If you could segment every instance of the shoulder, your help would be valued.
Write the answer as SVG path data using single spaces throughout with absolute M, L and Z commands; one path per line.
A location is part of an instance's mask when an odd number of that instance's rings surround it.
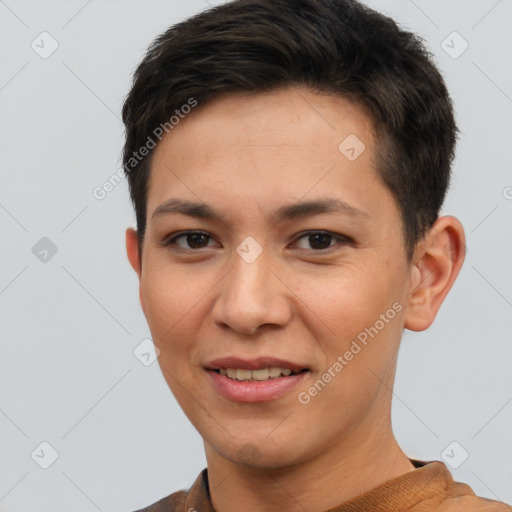
M 163 498 L 160 500 L 145 508 L 133 512 L 187 512 L 184 507 L 185 498 L 187 493 L 184 489 L 179 491 L 175 492 L 168 496 Z
M 512 512 L 512 506 L 505 503 L 477 496 L 471 487 L 465 483 L 455 481 L 446 464 L 440 461 L 421 461 L 414 459 L 410 459 L 413 464 L 422 474 L 423 481 L 421 487 L 425 492 L 421 498 L 410 510 L 416 512 L 422 512 L 433 509 L 437 512 Z
M 470 486 L 464 483 L 458 482 L 452 480 L 452 484 L 448 486 L 441 502 L 436 510 L 440 512 L 512 512 L 512 506 L 500 501 L 493 500 L 477 496 Z
M 190 512 L 196 510 L 203 510 L 206 512 L 214 512 L 211 504 L 208 485 L 207 471 L 206 467 L 198 476 L 193 484 L 188 491 L 184 490 L 177 491 L 159 500 L 146 508 L 140 509 L 133 512 Z
M 512 512 L 512 506 L 506 504 L 502 502 L 488 499 L 476 496 L 467 495 L 467 496 L 456 497 L 445 499 L 436 511 L 441 512 Z

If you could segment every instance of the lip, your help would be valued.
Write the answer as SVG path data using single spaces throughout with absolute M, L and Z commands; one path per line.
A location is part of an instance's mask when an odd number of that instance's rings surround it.
M 310 372 L 310 368 L 304 365 L 286 360 L 269 356 L 263 356 L 253 359 L 246 359 L 234 356 L 230 356 L 212 360 L 204 366 L 214 389 L 222 396 L 228 400 L 236 402 L 260 402 L 276 400 L 282 397 L 299 385 Z M 222 375 L 215 370 L 222 368 L 232 368 L 254 370 L 272 367 L 286 368 L 301 373 L 278 377 L 264 381 L 238 381 Z
M 279 399 L 288 393 L 294 388 L 297 387 L 310 372 L 306 371 L 288 376 L 283 376 L 265 381 L 238 381 L 224 376 L 212 369 L 206 369 L 207 373 L 215 390 L 221 395 L 228 400 L 236 402 L 261 402 Z
M 269 356 L 263 356 L 253 359 L 245 359 L 233 356 L 226 357 L 215 359 L 205 364 L 206 369 L 211 370 L 216 370 L 222 368 L 234 368 L 254 370 L 265 368 L 274 367 L 287 368 L 293 371 L 300 371 L 305 369 L 309 369 L 307 365 L 303 365 L 282 359 Z

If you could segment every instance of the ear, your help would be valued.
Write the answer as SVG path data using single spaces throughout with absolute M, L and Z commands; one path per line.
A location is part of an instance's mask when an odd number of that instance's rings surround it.
M 145 313 L 144 304 L 141 289 L 141 278 L 142 270 L 141 259 L 141 255 L 139 251 L 139 246 L 138 233 L 136 229 L 132 228 L 126 228 L 126 246 L 127 256 L 130 263 L 132 267 L 136 273 L 139 279 L 139 300 L 142 308 Z
M 445 216 L 439 218 L 417 245 L 413 258 L 411 269 L 411 278 L 404 322 L 404 327 L 413 331 L 421 331 L 427 329 L 433 322 L 442 303 L 452 286 L 462 266 L 465 255 L 465 239 L 464 230 L 459 220 L 451 216 Z
M 136 229 L 132 228 L 126 228 L 126 246 L 127 256 L 130 263 L 132 267 L 137 274 L 140 281 L 141 273 L 141 263 L 140 259 L 139 250 L 138 233 Z

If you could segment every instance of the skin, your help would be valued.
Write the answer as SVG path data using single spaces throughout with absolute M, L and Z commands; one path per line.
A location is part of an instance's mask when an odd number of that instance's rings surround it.
M 464 232 L 459 220 L 450 216 L 441 217 L 416 246 L 412 261 L 407 260 L 401 216 L 393 196 L 376 174 L 374 164 L 375 144 L 371 120 L 362 108 L 341 97 L 316 94 L 302 86 L 255 94 L 233 94 L 197 108 L 164 137 L 155 150 L 148 192 L 148 222 L 139 259 L 137 230 L 126 229 L 127 256 L 140 281 L 140 302 L 159 353 L 159 363 L 170 389 L 204 441 L 213 507 L 224 512 L 238 511 L 242 502 L 245 512 L 294 510 L 323 511 L 415 468 L 394 439 L 391 424 L 391 397 L 399 344 L 404 328 L 420 331 L 430 327 L 464 260 Z M 302 385 L 277 400 L 252 403 L 233 403 L 216 393 L 203 366 L 212 359 L 230 355 L 252 358 L 266 354 L 297 362 L 310 369 Z M 308 390 L 366 328 L 374 325 L 397 302 L 402 308 L 307 405 L 299 402 L 297 393 Z M 341 199 L 364 214 L 325 213 L 275 223 L 268 216 L 281 205 L 328 197 Z M 150 217 L 156 208 L 171 197 L 201 202 L 222 215 L 222 220 L 194 218 L 177 213 Z M 365 150 L 352 162 L 337 147 L 351 133 L 365 143 Z M 249 265 L 235 250 L 250 235 L 264 251 Z M 205 232 L 206 238 L 181 237 L 173 247 L 159 244 L 171 234 L 185 230 Z M 303 234 L 321 230 L 336 235 L 319 241 Z

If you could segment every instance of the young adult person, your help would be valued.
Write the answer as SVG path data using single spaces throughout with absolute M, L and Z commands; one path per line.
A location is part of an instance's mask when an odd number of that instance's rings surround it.
M 138 227 L 126 229 L 127 255 L 140 280 L 140 302 L 159 353 L 159 365 L 173 394 L 204 441 L 207 465 L 188 492 L 178 490 L 143 510 L 148 511 L 280 512 L 285 511 L 512 511 L 512 507 L 476 496 L 469 486 L 454 481 L 444 462 L 411 460 L 398 445 L 391 427 L 391 400 L 398 350 L 404 329 L 419 331 L 429 328 L 459 272 L 464 260 L 464 229 L 455 217 L 439 215 L 449 181 L 457 133 L 451 100 L 443 80 L 418 36 L 399 28 L 394 21 L 353 0 L 239 0 L 215 7 L 174 25 L 154 41 L 137 70 L 122 111 L 127 135 L 123 157 Z

